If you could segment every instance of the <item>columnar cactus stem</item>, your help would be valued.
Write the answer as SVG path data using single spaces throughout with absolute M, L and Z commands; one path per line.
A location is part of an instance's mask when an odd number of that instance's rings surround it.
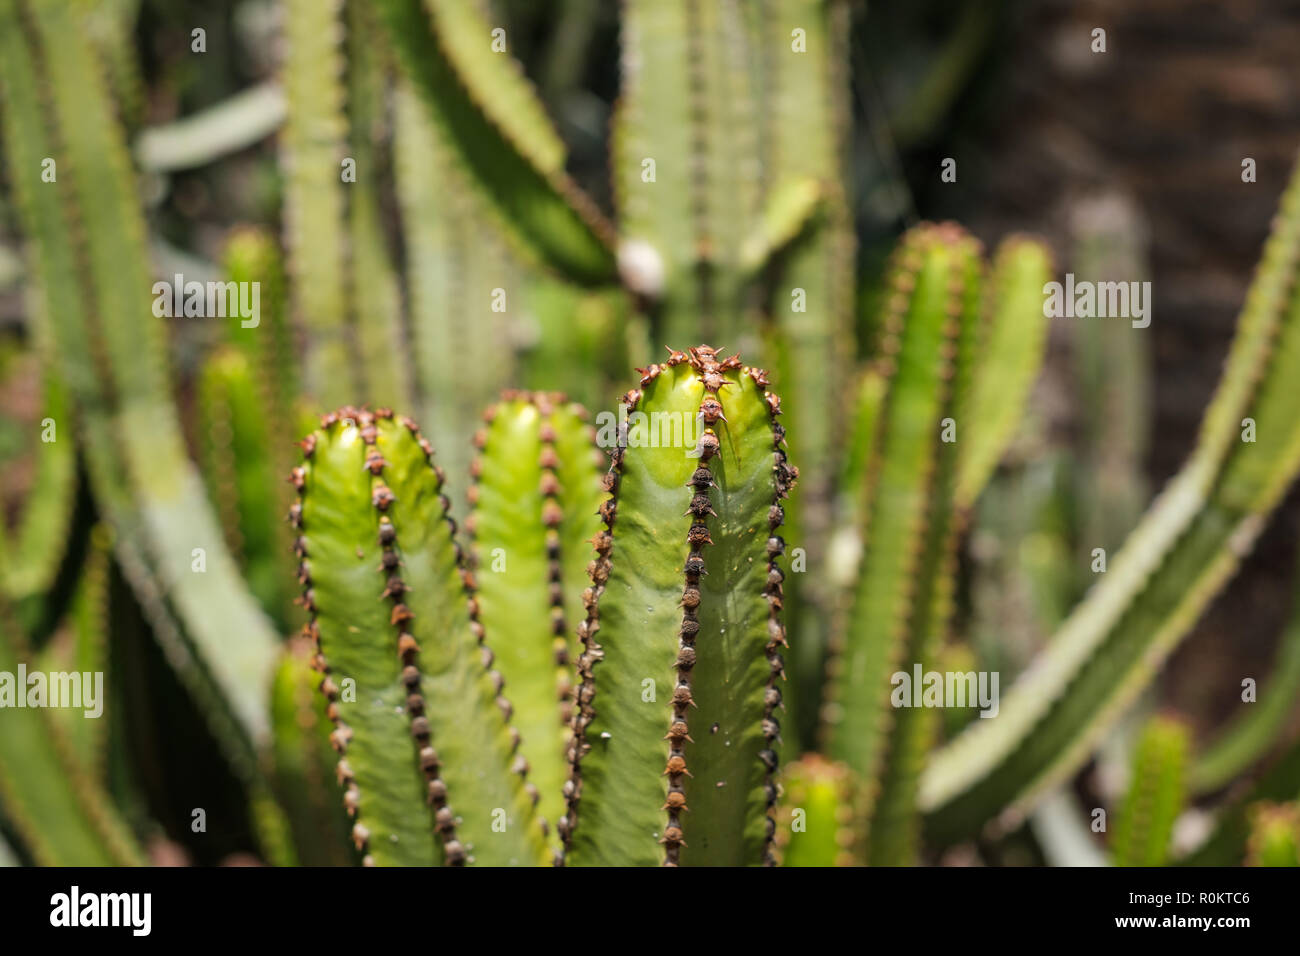
M 979 256 L 977 243 L 953 225 L 924 226 L 907 234 L 891 280 L 891 297 L 884 325 L 880 374 L 894 377 L 883 409 L 866 417 L 878 417 L 863 536 L 867 547 L 844 633 L 838 637 L 827 714 L 832 751 L 868 783 L 867 805 L 881 819 L 869 837 L 873 862 L 908 862 L 918 836 L 912 808 L 919 766 L 934 730 L 931 713 L 919 708 L 895 708 L 891 703 L 892 673 L 931 667 L 950 616 L 956 522 L 954 506 L 970 367 L 979 302 Z
M 485 414 L 486 424 L 475 439 L 480 452 L 472 468 L 474 483 L 469 494 L 474 509 L 465 525 L 471 533 L 481 621 L 491 638 L 500 669 L 510 677 L 516 724 L 524 739 L 521 750 L 530 763 L 530 778 L 542 796 L 538 812 L 551 825 L 563 814 L 562 785 L 566 776 L 574 689 L 573 662 L 579 652 L 573 635 L 583 614 L 580 581 L 586 581 L 586 567 L 595 556 L 590 540 L 601 528 L 598 511 L 605 496 L 600 475 L 606 458 L 597 448 L 584 410 L 557 394 L 509 392 Z
M 598 534 L 586 618 L 578 630 L 583 641 L 571 778 L 565 788 L 570 807 L 560 826 L 571 864 L 754 865 L 770 861 L 780 693 L 785 635 L 780 616 L 782 600 L 782 503 L 798 476 L 783 453 L 784 429 L 774 421 L 781 407 L 762 370 L 743 366 L 737 355 L 722 361 L 716 348 L 701 346 L 643 370 L 642 382 L 622 399 L 632 416 L 621 428 L 606 484 L 614 496 L 601 508 L 607 529 Z M 696 443 L 688 439 L 693 421 L 701 430 Z M 680 536 L 666 532 L 675 521 L 683 530 Z
M 1129 791 L 1116 823 L 1112 849 L 1115 866 L 1160 866 L 1166 863 L 1175 821 L 1182 811 L 1186 798 L 1186 774 L 1191 735 L 1185 723 L 1173 718 L 1155 718 L 1141 732 L 1133 762 Z
M 277 642 L 269 623 L 243 585 L 185 450 L 166 363 L 166 327 L 150 308 L 151 279 L 145 231 L 128 152 L 83 27 L 69 3 L 0 0 L 0 89 L 5 148 L 12 175 L 25 232 L 30 238 L 41 304 L 34 314 L 47 321 L 62 375 L 80 415 L 80 436 L 97 505 L 115 527 L 117 556 L 181 678 L 203 704 L 213 730 L 242 777 L 256 775 L 253 751 L 269 731 L 264 705 Z M 57 186 L 30 174 L 48 157 L 59 161 Z M 204 573 L 193 570 L 197 553 L 203 554 Z
M 54 718 L 50 710 L 39 707 L 16 708 L 10 704 L 4 715 L 5 728 L 0 737 L 0 797 L 8 820 L 17 830 L 38 864 L 49 866 L 103 866 L 143 864 L 143 854 L 69 736 L 66 725 Z M 16 674 L 20 660 L 31 660 L 22 637 L 16 630 L 12 613 L 0 597 L 0 671 Z M 18 693 L 29 693 L 25 686 Z
M 299 865 L 347 865 L 353 862 L 348 819 L 336 796 L 333 780 L 336 756 L 331 746 L 329 731 L 332 727 L 327 711 L 331 704 L 316 689 L 322 679 L 313 666 L 316 650 L 312 641 L 297 637 L 288 643 L 274 682 L 271 705 L 275 770 L 273 780 L 277 797 L 286 814 Z
M 397 421 L 391 412 L 344 408 L 323 418 L 321 428 L 304 439 L 305 462 L 291 476 L 301 498 L 289 516 L 300 532 L 297 542 L 304 604 L 313 617 L 307 631 L 318 643 L 323 692 L 329 700 L 345 807 L 355 816 L 352 837 L 368 864 L 538 864 L 544 857 L 544 840 L 523 781 L 526 768 L 499 672 L 492 670 L 470 574 L 464 567 L 440 473 L 431 463 L 432 447 L 410 420 Z

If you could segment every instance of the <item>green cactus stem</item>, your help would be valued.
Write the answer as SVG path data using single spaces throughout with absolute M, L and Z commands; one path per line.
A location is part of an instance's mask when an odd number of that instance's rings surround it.
M 1157 717 L 1147 723 L 1139 737 L 1133 761 L 1129 789 L 1116 823 L 1112 846 L 1113 861 L 1116 866 L 1163 866 L 1168 858 L 1174 825 L 1186 802 L 1186 781 L 1190 739 L 1189 729 L 1181 720 L 1168 717 Z
M 508 303 L 516 301 L 509 256 L 482 210 L 484 201 L 465 185 L 465 176 L 452 158 L 437 125 L 430 120 L 416 94 L 407 84 L 400 84 L 395 99 L 395 167 L 397 192 L 406 255 L 413 358 L 422 397 L 421 421 L 440 451 L 440 459 L 450 474 L 467 475 L 470 459 L 470 440 L 479 412 L 493 401 L 516 373 L 508 312 L 498 311 L 495 290 L 500 290 Z
M 241 773 L 256 774 L 254 751 L 269 729 L 264 707 L 278 638 L 238 576 L 197 474 L 186 456 L 166 365 L 166 328 L 150 307 L 150 274 L 144 224 L 122 134 L 104 90 L 95 55 L 69 2 L 0 1 L 0 87 L 6 154 L 25 233 L 31 241 L 33 274 L 41 301 L 33 315 L 47 323 L 63 380 L 76 406 L 89 477 L 97 505 L 114 526 L 117 556 L 179 674 L 203 705 L 218 738 Z M 41 183 L 39 172 L 46 157 L 57 160 L 58 183 Z M 204 570 L 195 568 L 201 550 Z
M 979 302 L 979 250 L 975 241 L 953 225 L 923 225 L 906 235 L 897 254 L 880 352 L 880 375 L 893 378 L 879 417 L 862 538 L 867 543 L 844 632 L 837 637 L 826 713 L 831 755 L 844 761 L 869 785 L 865 799 L 874 822 L 868 837 L 871 862 L 906 863 L 915 852 L 919 826 L 912 809 L 920 764 L 938 728 L 929 709 L 894 706 L 892 674 L 918 665 L 931 671 L 951 613 L 957 519 L 953 498 L 965 436 L 958 431 L 968 419 L 965 409 Z
M 66 619 L 37 657 L 35 667 L 46 672 L 104 673 L 107 688 L 109 667 L 108 630 L 109 626 L 108 585 L 112 540 L 111 530 L 102 524 L 91 528 L 88 550 Z M 51 709 L 51 718 L 59 724 L 76 759 L 97 782 L 105 779 L 105 746 L 108 721 L 105 716 L 88 720 L 77 710 Z
M 477 437 L 479 454 L 473 465 L 472 512 L 465 524 L 473 539 L 472 550 L 481 623 L 491 638 L 499 669 L 510 678 L 516 725 L 522 736 L 521 752 L 530 764 L 530 779 L 540 792 L 539 813 L 552 826 L 564 812 L 562 786 L 568 774 L 567 752 L 571 734 L 576 624 L 584 616 L 581 594 L 587 566 L 596 556 L 591 541 L 601 528 L 598 511 L 605 495 L 601 478 L 606 458 L 597 448 L 584 410 L 555 393 L 508 393 L 485 414 L 486 424 Z
M 272 423 L 260 401 L 258 385 L 246 356 L 228 347 L 209 356 L 201 372 L 198 387 L 198 423 L 200 461 L 214 505 L 221 520 L 227 544 L 240 565 L 251 591 L 283 630 L 288 630 L 288 615 L 292 602 L 293 581 L 285 573 L 282 545 L 288 544 L 279 519 L 286 507 L 274 467 L 271 444 Z
M 810 754 L 783 765 L 781 779 L 782 795 L 777 807 L 775 844 L 783 866 L 810 867 L 850 866 L 854 864 L 856 845 L 862 836 L 857 825 L 860 808 L 855 806 L 855 785 L 853 775 L 845 765 L 829 761 L 819 755 Z
M 411 421 L 346 407 L 323 418 L 321 428 L 304 438 L 304 461 L 291 476 L 301 498 L 289 516 L 296 527 L 304 605 L 312 616 L 306 632 L 317 642 L 322 691 L 328 700 L 345 806 L 353 816 L 352 838 L 367 865 L 413 865 L 481 863 L 487 865 L 536 865 L 545 859 L 545 840 L 533 811 L 537 792 L 522 780 L 527 768 L 502 690 L 503 678 L 492 667 L 470 575 L 464 566 L 440 472 L 432 463 L 432 447 Z
M 560 824 L 569 865 L 757 865 L 770 862 L 783 659 L 781 540 L 782 504 L 798 475 L 784 453 L 784 429 L 775 420 L 781 406 L 763 371 L 701 345 L 644 370 L 640 384 L 622 399 L 629 418 L 621 425 L 606 486 L 613 496 L 600 508 L 607 528 L 597 535 L 591 587 L 584 595 L 587 613 L 578 630 L 583 643 L 567 814 Z
M 317 690 L 322 678 L 313 666 L 315 648 L 310 640 L 296 637 L 287 644 L 273 685 L 271 707 L 273 728 L 274 782 L 276 796 L 287 817 L 297 864 L 312 866 L 352 865 L 356 855 L 349 842 L 349 818 L 336 797 L 335 768 L 337 757 L 330 743 L 332 724 L 327 713 L 329 702 Z
M 18 707 L 13 699 L 4 701 L 4 733 L 0 735 L 0 804 L 38 866 L 94 866 L 143 865 L 143 854 L 95 778 L 91 764 L 83 761 L 64 721 L 56 719 L 48 708 L 39 706 Z M 20 663 L 31 659 L 22 636 L 15 629 L 12 612 L 0 598 L 0 674 L 17 675 Z M 29 695 L 29 687 L 10 686 L 7 692 Z
M 1300 600 L 1296 600 L 1280 640 L 1268 678 L 1259 690 L 1257 700 L 1243 706 L 1242 712 L 1227 725 L 1195 759 L 1189 774 L 1189 783 L 1193 794 L 1205 794 L 1222 788 L 1240 776 L 1269 752 L 1286 734 L 1300 696 Z
M 79 485 L 73 415 L 66 390 L 56 375 L 53 356 L 41 361 L 46 370 L 39 419 L 29 423 L 36 473 L 20 510 L 17 525 L 10 531 L 0 517 L 0 545 L 10 550 L 11 558 L 6 562 L 7 572 L 0 580 L 0 587 L 25 620 L 35 628 L 38 618 L 57 616 L 60 609 L 44 607 L 54 590 L 65 560 L 77 558 L 72 542 L 78 539 L 75 526 Z
M 977 360 L 973 369 L 966 430 L 967 450 L 963 456 L 955 494 L 959 508 L 970 509 L 987 483 L 1020 424 L 1044 358 L 1048 324 L 1043 315 L 1042 290 L 1053 272 L 1050 252 L 1041 242 L 1024 236 L 1012 236 L 1002 241 L 994 256 L 978 337 Z
M 1294 382 L 1300 374 L 1300 171 L 1287 190 L 1241 316 L 1222 379 L 1203 421 L 1198 444 L 1188 462 L 1157 498 L 1103 576 L 1065 622 L 1049 646 L 1003 701 L 998 720 L 980 721 L 938 752 L 927 767 L 920 794 L 930 836 L 939 843 L 971 833 L 1002 808 L 1010 808 L 1005 822 L 1017 820 L 1039 794 L 1079 769 L 1103 734 L 1135 698 L 1236 569 L 1300 466 L 1300 422 L 1294 414 Z
M 435 0 L 384 0 L 377 5 L 403 68 L 465 178 L 493 212 L 520 252 L 582 284 L 607 284 L 614 281 L 613 229 L 593 202 L 577 188 L 564 169 L 565 153 L 532 89 L 515 63 L 491 50 L 492 28 L 470 4 Z

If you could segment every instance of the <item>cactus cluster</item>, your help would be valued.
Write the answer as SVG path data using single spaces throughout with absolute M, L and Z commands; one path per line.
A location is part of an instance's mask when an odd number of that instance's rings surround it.
M 258 121 L 279 134 L 283 235 L 248 225 L 228 232 L 216 273 L 261 288 L 259 322 L 178 336 L 149 305 L 155 253 L 127 138 L 142 116 L 143 82 L 122 47 L 134 21 L 117 3 L 90 17 L 78 0 L 0 0 L 0 140 L 26 256 L 27 364 L 51 438 L 25 446 L 32 476 L 0 516 L 0 667 L 109 673 L 104 726 L 33 708 L 0 711 L 0 823 L 20 862 L 113 866 L 176 853 L 175 792 L 140 765 L 209 770 L 233 844 L 278 865 L 909 865 L 996 846 L 1109 740 L 1131 736 L 1123 717 L 1241 562 L 1300 468 L 1293 382 L 1300 376 L 1300 171 L 1286 191 L 1194 451 L 1143 516 L 1094 469 L 1022 453 L 1043 432 L 1032 395 L 1048 342 L 1042 295 L 1055 267 L 1044 242 L 1015 234 L 991 252 L 957 223 L 918 223 L 901 236 L 856 334 L 855 224 L 847 198 L 849 4 L 840 0 L 628 0 L 622 5 L 620 95 L 611 120 L 609 212 L 571 176 L 566 144 L 518 62 L 490 46 L 491 15 L 463 0 L 283 0 L 282 114 Z M 1300 672 L 1300 624 L 1290 624 L 1258 704 L 1199 750 L 1184 720 L 1165 714 L 1139 726 L 1127 794 L 1101 793 L 1115 815 L 1107 850 L 1116 865 L 1296 863 L 1300 748 L 1287 732 Z M 1080 380 L 1124 407 L 1144 386 L 1143 359 L 1120 339 L 1080 332 Z M 932 705 L 924 677 L 997 672 L 1021 673 L 994 710 Z M 1135 473 L 1143 437 L 1133 421 L 1099 412 L 1088 419 L 1088 447 L 1114 446 L 1125 473 Z M 1113 548 L 1108 571 L 1082 596 L 1074 551 L 1097 537 Z M 1218 806 L 1213 834 L 1190 849 L 1173 837 L 1191 801 Z M 1003 634 L 1002 611 L 1023 591 L 1033 632 L 1021 642 Z M 168 700 L 172 733 L 140 734 L 158 715 L 131 697 Z M 1090 517 L 1076 523 L 1063 502 L 1077 485 Z M 171 736 L 194 741 L 194 765 L 176 763 Z

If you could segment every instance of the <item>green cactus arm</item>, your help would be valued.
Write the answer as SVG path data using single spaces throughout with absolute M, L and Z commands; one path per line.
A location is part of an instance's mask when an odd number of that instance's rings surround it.
M 860 374 L 854 392 L 852 415 L 846 437 L 846 447 L 838 484 L 843 498 L 840 509 L 847 523 L 859 524 L 869 507 L 869 493 L 873 485 L 870 480 L 873 455 L 891 377 L 878 366 L 867 366 Z
M 15 605 L 35 600 L 42 601 L 52 591 L 69 546 L 79 484 L 71 406 L 64 387 L 56 377 L 52 357 L 46 361 L 46 377 L 40 421 L 32 424 L 42 439 L 34 443 L 36 468 L 30 492 L 23 503 L 15 533 L 4 544 L 12 553 L 3 582 L 4 592 Z M 53 424 L 53 441 L 44 441 L 47 420 Z
M 1278 805 L 1264 802 L 1253 806 L 1250 812 L 1250 824 L 1251 830 L 1247 850 L 1246 865 L 1268 867 L 1300 867 L 1300 803 Z
M 207 357 L 198 382 L 198 431 L 201 463 L 212 499 L 224 528 L 226 541 L 240 565 L 249 588 L 282 631 L 287 630 L 293 595 L 293 581 L 285 572 L 283 556 L 290 543 L 281 519 L 287 506 L 280 489 L 284 482 L 278 479 L 272 433 L 279 430 L 263 405 L 254 369 L 243 354 L 227 347 Z
M 115 101 L 127 127 L 134 130 L 142 120 L 145 106 L 145 87 L 134 45 L 134 34 L 142 0 L 81 0 L 81 8 L 77 14 L 85 18 L 97 52 L 104 62 Z
M 5 141 L 18 197 L 25 231 L 31 239 L 43 304 L 37 315 L 48 316 L 65 383 L 79 409 L 92 489 L 117 530 L 119 556 L 143 602 L 153 609 L 155 629 L 193 686 L 206 691 L 215 728 L 235 757 L 249 757 L 251 746 L 267 729 L 263 700 L 277 639 L 239 579 L 204 496 L 201 482 L 186 458 L 165 372 L 163 325 L 150 311 L 144 232 L 120 130 L 114 124 L 83 33 L 64 2 L 26 6 L 7 0 L 1 5 Z M 58 187 L 38 182 L 43 157 L 60 158 Z M 205 548 L 206 572 L 191 572 L 195 547 Z M 38 82 L 37 61 L 45 68 L 49 89 Z M 83 237 L 74 243 L 74 226 Z
M 797 474 L 784 459 L 784 430 L 772 420 L 780 407 L 762 372 L 701 346 L 645 370 L 639 387 L 623 397 L 629 411 L 607 480 L 614 497 L 601 509 L 608 530 L 599 533 L 585 620 L 578 627 L 585 648 L 578 661 L 579 687 L 568 811 L 560 826 L 568 864 L 757 865 L 768 861 L 775 770 L 784 629 L 781 623 L 781 503 Z
M 232 231 L 225 241 L 222 259 L 229 278 L 238 283 L 257 283 L 259 290 L 259 320 L 256 326 L 245 326 L 243 321 L 227 323 L 226 341 L 246 355 L 256 373 L 263 403 L 269 413 L 267 425 L 274 431 L 274 443 L 267 451 L 278 466 L 283 458 L 286 469 L 290 464 L 284 450 L 297 434 L 294 424 L 297 420 L 300 385 L 295 334 L 288 317 L 287 285 L 281 253 L 275 237 L 262 227 L 242 226 Z
M 852 221 L 847 158 L 851 136 L 848 72 L 849 5 L 839 0 L 779 0 L 773 3 L 747 4 L 761 79 L 760 143 L 767 203 L 775 203 L 786 184 L 810 179 L 817 184 L 820 201 L 808 222 L 768 265 L 762 280 L 770 293 L 771 344 L 781 349 L 765 353 L 769 366 L 777 370 L 790 407 L 791 456 L 804 463 L 801 494 L 787 511 L 787 540 L 802 551 L 808 573 L 791 575 L 786 596 L 786 614 L 797 639 L 790 661 L 791 723 L 805 746 L 815 738 L 827 650 L 831 640 L 836 598 L 831 582 L 833 556 L 827 551 L 837 525 L 844 525 L 831 506 L 844 443 L 842 400 L 852 385 L 855 238 Z M 798 52 L 794 30 L 801 31 L 803 52 Z
M 1186 777 L 1191 734 L 1185 724 L 1177 719 L 1165 717 L 1152 719 L 1141 731 L 1133 761 L 1129 788 L 1116 823 L 1112 846 L 1113 863 L 1118 866 L 1162 866 L 1167 862 L 1174 825 L 1186 802 Z
M 336 796 L 335 768 L 336 756 L 330 743 L 331 724 L 327 713 L 328 701 L 317 691 L 321 678 L 312 665 L 315 652 L 310 640 L 299 638 L 287 644 L 272 687 L 271 711 L 273 730 L 274 785 L 277 797 L 287 816 L 297 863 L 309 866 L 350 865 L 356 857 L 349 841 L 348 817 Z
M 663 3 L 636 0 L 624 5 L 620 37 L 621 85 L 611 124 L 611 177 L 617 213 L 625 279 L 631 288 L 654 295 L 667 315 L 680 317 L 666 322 L 667 326 L 687 324 L 684 316 L 697 304 L 693 288 L 693 258 L 696 231 L 692 204 L 693 180 L 688 158 L 692 157 L 691 76 L 685 64 L 690 26 L 687 4 L 679 0 Z M 648 163 L 653 162 L 653 178 Z
M 468 53 L 459 55 L 477 71 L 471 80 L 457 72 L 457 57 L 449 51 L 453 40 L 491 45 L 489 32 L 472 39 L 459 36 L 468 12 L 452 17 L 449 4 L 429 3 L 423 10 L 420 0 L 383 0 L 378 5 L 405 72 L 421 96 L 428 113 L 440 127 L 446 145 L 466 179 L 496 212 L 499 224 L 527 251 L 558 271 L 584 284 L 606 284 L 615 280 L 612 229 L 592 201 L 582 193 L 563 170 L 563 155 L 550 150 L 519 152 L 513 143 L 539 114 L 529 106 L 513 118 L 503 118 L 502 108 L 525 102 L 518 80 L 495 54 L 486 60 Z M 480 71 L 492 67 L 498 75 L 484 77 Z M 494 99 L 495 91 L 505 92 L 500 100 Z M 539 166 L 539 158 L 555 165 Z
M 928 474 L 922 480 L 930 485 L 920 536 L 916 541 L 919 555 L 906 613 L 906 628 L 901 660 L 906 670 L 920 664 L 924 673 L 934 670 L 946 636 L 953 603 L 957 536 L 964 517 L 957 504 L 956 491 L 962 460 L 971 437 L 960 430 L 972 423 L 968 405 L 979 310 L 982 265 L 977 241 L 952 227 L 938 227 L 947 231 L 936 236 L 949 258 L 947 265 L 944 338 L 939 352 L 927 358 L 940 371 L 940 428 L 956 429 L 936 444 Z M 929 708 L 895 708 L 891 692 L 890 707 L 893 712 L 868 833 L 868 860 L 874 865 L 905 865 L 913 863 L 919 848 L 920 818 L 914 806 L 921 766 L 939 731 L 939 715 Z M 868 540 L 868 562 L 875 560 L 871 549 L 883 543 Z M 900 353 L 899 365 L 915 360 Z M 882 696 L 884 684 L 876 690 Z
M 387 99 L 395 70 L 388 44 L 375 41 L 382 38 L 375 13 L 368 2 L 348 0 L 345 13 L 347 69 L 347 120 L 350 132 L 349 151 L 357 166 L 356 182 L 346 183 L 347 278 L 351 317 L 367 402 L 381 406 L 409 406 L 414 396 L 402 317 L 402 302 L 399 284 L 384 232 L 380 185 L 389 171 L 380 165 L 381 151 L 380 133 L 387 129 Z
M 4 705 L 3 731 L 0 735 L 0 805 L 38 864 L 49 866 L 93 866 L 142 865 L 143 855 L 111 803 L 79 756 L 62 723 L 45 707 L 17 707 L 17 694 L 29 699 L 29 686 L 17 687 L 18 668 L 28 656 L 21 636 L 15 631 L 11 611 L 0 606 L 0 698 Z
M 1206 414 L 1200 440 L 1189 461 L 1155 501 L 1109 566 L 1109 571 L 1067 619 L 1055 639 L 1002 702 L 999 718 L 971 728 L 936 754 L 924 775 L 920 797 L 931 835 L 938 840 L 957 838 L 1009 804 L 1017 814 L 1041 791 L 1078 768 L 1100 736 L 1125 709 L 1238 566 L 1300 464 L 1300 428 L 1289 408 L 1292 384 L 1300 371 L 1300 302 L 1293 268 L 1300 255 L 1300 174 L 1287 191 L 1241 317 L 1222 381 Z M 1241 442 L 1241 421 L 1254 418 L 1264 441 Z
M 344 803 L 357 818 L 351 833 L 367 862 L 388 865 L 477 862 L 489 865 L 534 865 L 544 860 L 544 842 L 521 777 L 525 762 L 516 754 L 518 735 L 508 724 L 509 705 L 500 695 L 500 677 L 490 666 L 474 597 L 468 594 L 440 473 L 431 465 L 431 448 L 412 423 L 346 408 L 324 418 L 322 428 L 305 439 L 305 462 L 293 475 L 302 500 L 291 516 L 299 526 L 300 574 L 325 677 L 321 685 L 336 724 L 332 739 L 342 754 L 338 774 L 345 788 Z
M 292 286 L 294 315 L 307 333 L 304 378 L 309 391 L 323 404 L 336 404 L 360 398 L 359 366 L 351 360 L 353 335 L 348 322 L 348 292 L 344 267 L 346 243 L 345 196 L 341 183 L 342 163 L 346 156 L 347 127 L 341 16 L 344 0 L 289 0 L 284 7 L 285 58 L 282 69 L 288 115 L 281 137 L 282 165 L 286 168 L 284 229 Z M 368 173 L 358 169 L 359 179 Z
M 979 358 L 972 382 L 969 411 L 965 417 L 967 443 L 956 488 L 956 497 L 960 507 L 969 509 L 989 480 L 1019 424 L 1044 357 L 1048 324 L 1043 314 L 1043 289 L 1051 275 L 1051 255 L 1042 243 L 1023 237 L 1010 237 L 997 249 L 988 286 L 988 300 L 980 333 Z
M 548 174 L 554 174 L 564 169 L 567 157 L 566 147 L 552 123 L 533 85 L 527 78 L 519 61 L 494 49 L 493 25 L 484 15 L 480 4 L 458 0 L 425 0 L 424 5 L 449 64 L 475 106 L 496 125 L 505 140 L 538 169 Z M 505 53 L 509 53 L 509 37 L 499 36 L 506 47 Z
M 469 441 L 480 410 L 492 402 L 514 373 L 514 358 L 509 343 L 508 314 L 494 310 L 496 289 L 510 296 L 509 263 L 492 223 L 484 218 L 483 203 L 464 186 L 464 175 L 452 161 L 442 135 L 423 109 L 414 90 L 400 82 L 395 101 L 395 158 L 397 195 L 406 254 L 414 367 L 423 401 L 423 423 L 440 449 L 440 457 L 450 474 L 466 474 L 469 466 Z
M 34 666 L 40 671 L 106 675 L 109 670 L 108 637 L 108 580 L 111 549 L 111 532 L 104 525 L 97 525 L 91 530 L 88 550 L 63 629 L 47 642 L 35 659 Z M 104 780 L 104 746 L 108 720 L 103 716 L 89 720 L 76 710 L 54 709 L 49 714 L 66 736 L 70 751 L 93 780 Z M 108 702 L 101 699 L 100 704 L 107 710 Z
M 844 761 L 873 788 L 882 768 L 896 712 L 889 705 L 891 675 L 906 661 L 913 610 L 908 583 L 919 574 L 939 573 L 938 567 L 918 567 L 926 544 L 942 426 L 952 374 L 951 360 L 943 357 L 957 345 L 967 272 L 972 254 L 968 239 L 947 226 L 923 226 L 906 235 L 898 251 L 881 349 L 881 371 L 893 377 L 880 418 L 872 467 L 870 501 L 862 535 L 866 545 L 843 634 L 837 635 L 826 716 L 831 755 Z
M 771 264 L 776 256 L 793 242 L 809 225 L 819 210 L 822 198 L 822 188 L 818 180 L 810 176 L 800 176 L 778 185 L 766 196 L 760 217 L 750 235 L 743 240 L 740 256 L 740 266 L 747 276 L 755 274 Z
M 208 165 L 226 156 L 251 147 L 270 136 L 285 124 L 287 110 L 284 88 L 275 80 L 268 80 L 240 91 L 213 105 L 163 124 L 141 130 L 134 146 L 135 157 L 141 169 L 151 173 L 165 173 Z
M 472 535 L 481 623 L 491 637 L 498 668 L 508 679 L 524 756 L 530 765 L 530 779 L 541 794 L 537 811 L 552 826 L 564 812 L 562 789 L 568 770 L 566 757 L 572 713 L 574 643 L 572 636 L 583 613 L 581 594 L 587 564 L 595 555 L 590 541 L 600 528 L 597 511 L 603 495 L 601 475 L 584 419 L 557 394 L 508 394 L 488 411 L 486 427 L 479 434 L 480 453 L 474 464 L 473 511 L 466 524 Z
M 782 767 L 782 796 L 777 806 L 775 843 L 783 866 L 806 867 L 851 866 L 854 859 L 853 853 L 861 836 L 858 825 L 854 777 L 845 765 L 829 761 L 817 754 L 809 754 Z
M 1121 545 L 1125 535 L 1136 523 L 1149 496 L 1145 474 L 1152 389 L 1149 332 L 1126 322 L 1081 322 L 1070 327 L 1073 371 L 1081 414 L 1079 465 L 1075 475 L 1079 535 L 1084 555 L 1099 547 L 1109 552 Z M 1072 218 L 1076 220 L 1073 270 L 1077 278 L 1092 282 L 1143 277 L 1147 274 L 1142 247 L 1143 222 L 1126 206 L 1113 198 L 1081 203 Z M 1076 563 L 1080 594 L 1092 575 L 1088 563 Z
M 1189 774 L 1189 786 L 1193 794 L 1204 794 L 1220 789 L 1238 777 L 1267 753 L 1283 734 L 1295 710 L 1300 691 L 1300 601 L 1298 601 L 1283 633 L 1269 677 L 1259 692 L 1257 701 L 1249 704 L 1193 761 Z

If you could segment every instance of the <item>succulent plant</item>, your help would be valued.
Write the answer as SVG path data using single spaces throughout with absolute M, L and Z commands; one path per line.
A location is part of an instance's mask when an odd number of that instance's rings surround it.
M 278 132 L 284 229 L 234 228 L 212 272 L 261 289 L 260 322 L 176 332 L 150 304 L 158 244 L 140 197 L 166 193 L 156 135 L 137 141 L 149 188 L 141 190 L 128 149 L 149 91 L 130 50 L 134 4 L 0 0 L 0 140 L 26 254 L 24 359 L 58 439 L 40 442 L 20 423 L 30 480 L 8 487 L 0 552 L 0 674 L 25 666 L 113 674 L 106 725 L 25 707 L 0 714 L 0 854 L 43 864 L 131 864 L 157 853 L 159 799 L 137 780 L 143 709 L 121 719 L 130 691 L 179 695 L 187 715 L 161 734 L 200 736 L 233 795 L 224 808 L 266 861 L 281 865 L 785 865 L 908 864 L 992 848 L 1095 752 L 1238 566 L 1300 468 L 1293 381 L 1300 375 L 1300 171 L 1286 191 L 1195 449 L 1078 604 L 1077 546 L 1094 537 L 1114 547 L 1140 499 L 1142 351 L 1108 328 L 1079 329 L 1079 378 L 1090 396 L 1082 467 L 1058 446 L 1023 454 L 1025 419 L 1048 339 L 1042 299 L 1054 265 L 1043 242 L 1011 235 L 990 256 L 956 223 L 920 223 L 902 234 L 859 345 L 853 308 L 873 296 L 848 197 L 850 4 L 841 0 L 627 0 L 621 5 L 619 97 L 611 119 L 609 211 L 580 187 L 567 146 L 518 62 L 494 47 L 492 15 L 464 0 L 284 0 L 280 76 L 238 110 L 214 107 L 227 151 Z M 1293 858 L 1300 748 L 1287 732 L 1300 671 L 1300 628 L 1291 623 L 1259 700 L 1199 751 L 1175 717 L 1147 727 L 1111 844 L 1118 863 L 1271 863 Z M 995 718 L 897 705 L 897 673 L 1020 671 Z M 999 631 L 1001 583 L 1012 578 L 1030 592 L 1033 638 L 1015 646 Z M 1170 830 L 1184 799 L 1217 806 L 1213 834 L 1179 857 Z M 1078 269 L 1091 274 L 1113 242 L 1085 235 Z M 654 360 L 618 403 L 612 390 L 633 363 Z M 1115 495 L 1098 468 L 1115 465 L 1129 477 Z M 1007 549 L 987 562 L 979 552 L 990 535 Z

